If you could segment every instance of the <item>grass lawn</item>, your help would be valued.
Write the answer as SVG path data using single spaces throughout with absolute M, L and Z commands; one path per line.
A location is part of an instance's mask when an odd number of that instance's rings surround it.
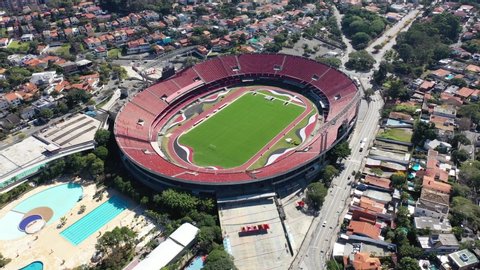
M 30 44 L 29 42 L 23 42 L 15 40 L 9 44 L 7 48 L 15 50 L 22 52 L 26 52 L 29 48 Z
M 184 145 L 191 147 L 193 150 L 194 163 L 201 166 L 219 166 L 225 168 L 230 168 L 240 166 L 246 162 L 303 112 L 305 108 L 292 104 L 285 106 L 283 101 L 276 100 L 272 101 L 267 101 L 263 95 L 258 95 L 246 94 L 235 101 L 179 138 L 179 142 Z
M 411 142 L 412 133 L 410 130 L 406 129 L 396 128 L 391 128 L 393 129 L 388 129 L 381 133 L 378 137 L 386 139 L 397 140 L 395 141 L 406 142 Z

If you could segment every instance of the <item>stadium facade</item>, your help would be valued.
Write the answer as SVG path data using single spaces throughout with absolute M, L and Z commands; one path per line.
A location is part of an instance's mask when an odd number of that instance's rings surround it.
M 216 57 L 180 71 L 172 77 L 154 85 L 135 95 L 117 114 L 114 131 L 126 167 L 141 181 L 153 188 L 160 189 L 166 185 L 207 192 L 213 192 L 224 187 L 254 184 L 274 184 L 284 182 L 295 177 L 306 175 L 312 172 L 328 150 L 348 135 L 355 123 L 360 102 L 360 93 L 354 82 L 346 75 L 334 68 L 302 57 L 280 54 L 245 54 Z M 158 139 L 165 135 L 166 126 L 171 125 L 172 119 L 179 118 L 186 106 L 220 91 L 235 87 L 250 85 L 259 85 L 279 87 L 289 90 L 309 99 L 318 108 L 319 116 L 315 121 L 320 121 L 314 133 L 293 150 L 278 156 L 274 162 L 260 168 L 250 169 L 215 169 L 179 162 L 163 148 Z

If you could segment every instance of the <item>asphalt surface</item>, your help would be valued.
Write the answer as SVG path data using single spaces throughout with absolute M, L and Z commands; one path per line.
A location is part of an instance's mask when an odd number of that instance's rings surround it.
M 349 143 L 352 153 L 343 163 L 344 169 L 339 176 L 334 179 L 328 193 L 318 217 L 314 219 L 309 229 L 296 257 L 291 265 L 290 269 L 326 269 L 325 263 L 331 258 L 331 251 L 337 237 L 344 214 L 347 210 L 346 205 L 352 188 L 348 185 L 349 179 L 353 172 L 358 171 L 361 167 L 361 162 L 366 155 L 367 151 L 360 152 L 360 141 L 365 138 L 367 146 L 373 141 L 378 127 L 378 122 L 380 118 L 380 111 L 383 106 L 383 101 L 378 92 L 374 93 L 369 104 L 362 100 L 360 111 L 366 113 L 359 113 L 356 126 L 350 138 Z M 377 62 L 372 70 L 377 69 L 386 51 L 390 50 L 395 43 L 395 37 L 401 31 L 407 30 L 412 20 L 420 13 L 419 8 L 411 11 L 401 20 L 389 29 L 366 49 L 368 52 L 372 52 L 375 45 L 387 42 L 377 53 L 372 55 Z M 342 70 L 350 76 L 358 78 L 361 84 L 361 90 L 371 88 L 370 79 L 374 71 L 366 73 L 359 73 L 347 70 Z M 342 34 L 342 38 L 347 45 L 347 49 L 341 59 L 343 64 L 348 61 L 348 55 L 353 49 L 346 38 Z M 340 26 L 341 16 L 335 7 L 334 7 L 334 14 Z

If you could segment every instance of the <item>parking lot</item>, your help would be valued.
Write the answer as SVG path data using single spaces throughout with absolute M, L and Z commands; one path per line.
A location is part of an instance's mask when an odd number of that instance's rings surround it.
M 222 231 L 226 248 L 235 258 L 235 264 L 240 270 L 255 269 L 287 269 L 290 262 L 293 258 L 288 247 L 287 241 L 273 197 L 269 197 L 242 201 L 232 201 L 224 203 L 219 201 L 219 214 Z M 242 233 L 240 228 L 260 224 L 268 224 L 269 228 L 268 230 L 250 233 Z

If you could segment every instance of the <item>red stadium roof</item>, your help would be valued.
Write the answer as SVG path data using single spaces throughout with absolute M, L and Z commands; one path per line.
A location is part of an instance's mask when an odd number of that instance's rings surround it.
M 196 184 L 229 184 L 251 182 L 275 177 L 311 161 L 329 149 L 337 140 L 338 127 L 345 123 L 349 124 L 355 118 L 359 101 L 359 94 L 356 86 L 346 75 L 333 68 L 306 58 L 280 54 L 247 54 L 241 55 L 222 56 L 205 61 L 178 73 L 174 76 L 150 87 L 134 96 L 120 111 L 115 122 L 115 136 L 120 149 L 132 162 L 154 174 L 171 179 Z M 218 171 L 205 168 L 183 166 L 170 162 L 158 146 L 157 135 L 162 126 L 177 112 L 178 107 L 197 99 L 200 94 L 237 83 L 243 78 L 274 78 L 307 86 L 315 91 L 318 96 L 323 96 L 328 107 L 325 122 L 320 131 L 300 149 L 280 158 L 272 164 L 254 171 L 244 171 L 232 170 Z

